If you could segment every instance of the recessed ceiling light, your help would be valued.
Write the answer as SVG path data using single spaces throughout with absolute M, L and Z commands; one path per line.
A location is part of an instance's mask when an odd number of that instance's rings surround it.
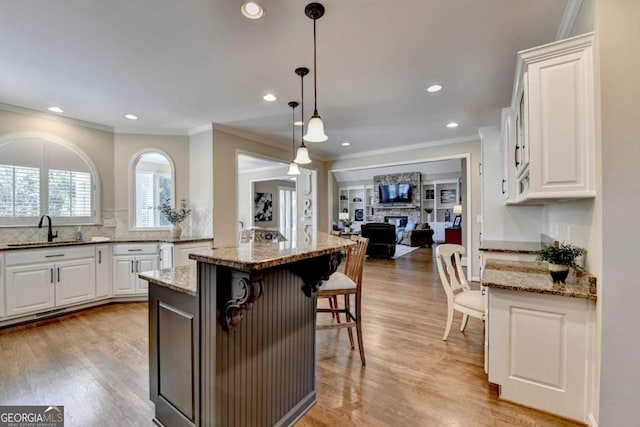
M 446 125 L 449 128 L 454 128 L 459 126 L 460 125 L 456 122 L 451 122 Z
M 130 120 L 136 120 L 139 118 L 135 115 L 131 114 L 126 114 L 124 117 Z
M 57 106 L 53 106 L 48 108 L 49 111 L 57 113 L 63 113 L 64 111 L 63 109 Z
M 245 0 L 241 6 L 241 11 L 244 16 L 250 19 L 257 19 L 261 18 L 264 14 L 264 8 L 260 1 L 254 0 Z
M 293 125 L 298 126 L 303 126 L 303 122 L 301 121 L 297 121 L 293 123 L 295 124 Z
M 344 142 L 340 145 L 345 146 L 350 146 L 350 142 Z
M 427 89 L 428 92 L 433 93 L 437 92 L 443 89 L 443 86 L 438 84 L 436 84 L 429 86 Z
M 264 100 L 269 102 L 273 102 L 277 100 L 276 96 L 274 94 L 268 93 L 270 94 L 266 94 L 263 98 Z

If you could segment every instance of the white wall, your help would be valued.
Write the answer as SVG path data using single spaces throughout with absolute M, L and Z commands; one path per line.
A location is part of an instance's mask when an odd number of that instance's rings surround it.
M 213 133 L 211 129 L 207 131 L 190 136 L 189 141 L 189 191 L 190 203 L 193 209 L 190 224 L 192 234 L 200 236 L 213 236 Z
M 326 162 L 326 170 L 358 169 L 356 168 L 408 163 L 421 163 L 426 161 L 457 157 L 469 155 L 470 163 L 470 173 L 469 177 L 471 192 L 471 201 L 470 210 L 463 223 L 471 226 L 471 250 L 472 276 L 479 277 L 479 242 L 480 224 L 476 222 L 476 216 L 481 213 L 480 201 L 481 197 L 481 178 L 479 174 L 479 166 L 481 159 L 480 140 L 472 140 L 474 141 L 436 145 L 429 147 L 423 147 L 406 150 L 398 150 L 369 154 L 364 154 L 357 157 L 352 157 Z M 333 201 L 326 209 L 327 213 L 336 211 Z M 330 229 L 330 223 L 325 226 Z M 465 199 L 463 204 L 468 205 Z
M 601 118 L 602 142 L 602 207 L 603 239 L 603 266 L 599 301 L 602 311 L 602 354 L 600 408 L 600 426 L 637 426 L 640 421 L 640 331 L 637 314 L 640 295 L 637 248 L 640 237 L 640 223 L 637 216 L 640 211 L 640 147 L 638 125 L 640 121 L 640 45 L 640 0 L 597 0 L 597 29 L 600 49 Z

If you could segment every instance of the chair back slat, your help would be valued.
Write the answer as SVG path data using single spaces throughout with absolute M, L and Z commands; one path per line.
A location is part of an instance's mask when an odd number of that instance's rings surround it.
M 442 285 L 448 297 L 452 297 L 455 292 L 459 290 L 465 290 L 469 289 L 461 264 L 461 255 L 465 253 L 464 247 L 460 245 L 448 244 L 441 244 L 436 249 L 436 261 L 438 270 Z
M 353 235 L 349 239 L 357 244 L 348 246 L 345 265 L 345 274 L 356 283 L 358 292 L 359 292 L 361 287 L 364 263 L 368 243 L 369 239 Z

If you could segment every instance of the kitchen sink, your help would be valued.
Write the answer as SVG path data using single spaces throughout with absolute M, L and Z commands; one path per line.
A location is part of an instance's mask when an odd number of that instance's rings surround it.
M 45 246 L 57 244 L 66 244 L 83 243 L 82 241 L 70 240 L 61 240 L 59 241 L 48 242 L 46 241 L 31 242 L 9 243 L 6 245 L 9 247 L 24 247 L 41 246 Z

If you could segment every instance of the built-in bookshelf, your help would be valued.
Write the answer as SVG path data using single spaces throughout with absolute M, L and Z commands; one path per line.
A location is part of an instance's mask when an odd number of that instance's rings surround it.
M 428 222 L 434 231 L 434 241 L 439 242 L 443 242 L 445 238 L 444 229 L 452 226 L 455 215 L 453 211 L 455 205 L 460 204 L 460 184 L 458 179 L 444 179 L 440 180 L 426 181 L 422 183 L 421 202 L 421 217 L 423 222 Z

